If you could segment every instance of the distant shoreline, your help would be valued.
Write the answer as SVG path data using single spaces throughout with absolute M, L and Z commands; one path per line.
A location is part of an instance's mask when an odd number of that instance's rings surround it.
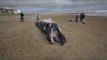
M 43 15 L 71 15 L 80 14 L 78 13 L 71 13 L 67 12 L 63 13 L 38 13 L 34 12 L 36 13 L 24 13 L 27 15 L 38 15 L 36 14 Z M 105 14 L 105 16 L 101 15 L 97 15 L 87 14 L 86 12 L 86 16 L 91 16 L 95 17 L 93 16 L 98 17 L 98 16 L 101 17 L 107 17 Z M 0 13 L 0 15 L 10 15 L 8 14 L 10 13 Z M 11 15 L 19 15 L 17 14 L 10 14 Z
M 46 12 L 42 13 L 37 13 L 39 12 L 35 13 L 37 12 L 33 13 L 25 13 L 28 14 L 43 14 L 41 15 L 47 14 L 45 15 L 49 14 L 53 14 L 62 15 L 70 14 L 75 15 L 76 14 L 80 14 L 80 11 L 79 13 L 77 12 L 78 13 L 70 12 L 52 12 L 46 13 L 48 12 L 44 13 Z M 104 14 L 99 12 L 100 13 L 96 13 L 92 12 L 94 13 L 90 12 L 92 13 L 86 12 L 85 11 L 86 16 L 107 16 L 107 13 Z

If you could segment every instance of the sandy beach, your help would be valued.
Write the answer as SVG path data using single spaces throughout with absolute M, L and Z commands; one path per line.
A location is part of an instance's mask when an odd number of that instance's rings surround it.
M 49 44 L 45 37 L 41 32 L 35 25 L 34 23 L 36 22 L 36 13 L 35 15 L 31 14 L 26 14 L 25 16 L 25 20 L 24 22 L 20 22 L 20 16 L 18 15 L 13 15 L 15 14 L 9 15 L 9 14 L 7 15 L 4 14 L 0 15 L 0 60 L 78 60 L 107 60 L 107 17 L 101 16 L 86 16 L 85 23 L 86 24 L 83 24 L 79 22 L 74 22 L 75 18 L 76 17 L 71 14 L 40 14 L 40 20 L 50 18 L 56 22 L 61 28 L 67 40 L 67 42 L 65 46 L 60 46 L 60 44 L 56 42 L 53 44 Z M 69 22 L 69 20 L 72 20 L 72 22 Z

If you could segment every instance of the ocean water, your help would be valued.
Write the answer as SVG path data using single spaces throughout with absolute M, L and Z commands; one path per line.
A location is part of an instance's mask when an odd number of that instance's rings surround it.
M 96 10 L 92 11 L 88 11 L 84 12 L 87 14 L 85 15 L 94 16 L 107 16 L 107 10 Z

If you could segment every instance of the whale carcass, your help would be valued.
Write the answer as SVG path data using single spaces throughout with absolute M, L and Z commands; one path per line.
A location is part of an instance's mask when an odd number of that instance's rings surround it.
M 49 43 L 53 44 L 55 40 L 56 41 L 60 43 L 62 44 L 60 45 L 64 45 L 66 43 L 66 39 L 61 30 L 59 26 L 51 19 L 42 19 L 44 20 L 40 20 L 36 22 L 36 25 L 40 30 L 46 37 L 49 42 Z

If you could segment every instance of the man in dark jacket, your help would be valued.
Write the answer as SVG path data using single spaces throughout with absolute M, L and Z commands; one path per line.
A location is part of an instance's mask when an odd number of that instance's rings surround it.
M 20 14 L 20 22 L 24 22 L 24 13 L 22 11 Z
M 81 13 L 80 16 L 80 23 L 81 21 L 84 25 L 83 19 L 85 19 L 85 13 Z

